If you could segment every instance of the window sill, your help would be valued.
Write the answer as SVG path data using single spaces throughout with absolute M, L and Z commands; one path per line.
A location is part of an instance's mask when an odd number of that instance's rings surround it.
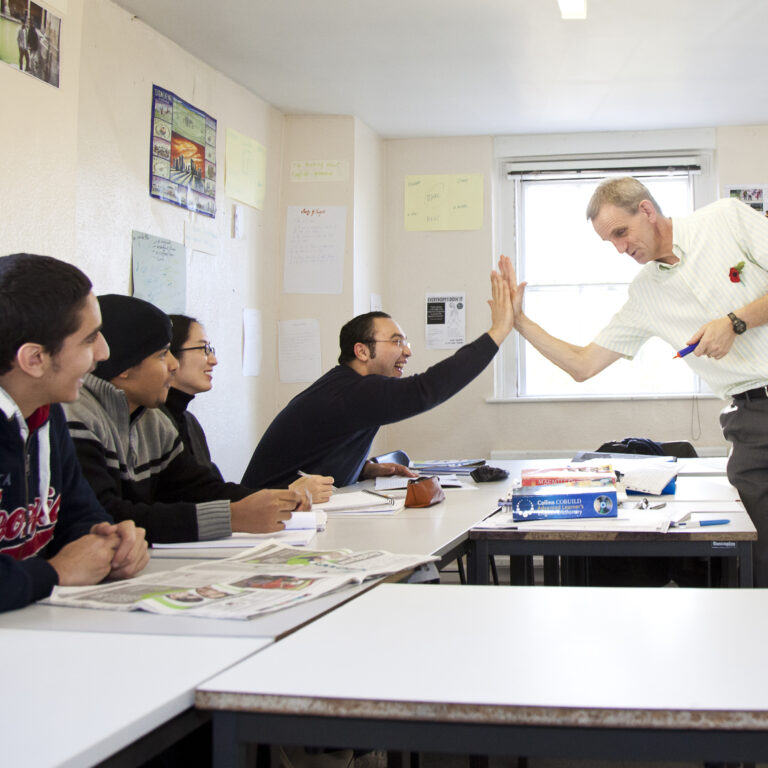
M 612 395 L 596 394 L 553 396 L 493 397 L 485 398 L 485 402 L 490 404 L 519 403 L 590 402 L 641 401 L 678 400 L 718 400 L 722 402 L 727 402 L 711 393 L 704 393 L 694 394 L 688 393 L 686 394 L 648 394 Z

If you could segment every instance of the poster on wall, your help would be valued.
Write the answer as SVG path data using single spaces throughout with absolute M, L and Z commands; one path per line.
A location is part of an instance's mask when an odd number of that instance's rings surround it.
M 159 199 L 213 218 L 216 210 L 215 196 L 216 188 L 216 120 L 169 91 L 153 84 L 152 123 L 150 157 L 150 195 Z
M 55 87 L 59 87 L 59 70 L 61 27 L 61 18 L 36 3 L 25 0 L 2 0 L 0 18 L 0 59 L 18 70 L 25 72 Z
M 748 205 L 758 212 L 768 216 L 768 185 L 754 184 L 755 185 L 732 186 L 725 189 L 728 197 L 736 198 Z
M 465 294 L 461 292 L 453 293 L 426 293 L 426 345 L 428 349 L 453 349 L 463 346 L 466 342 L 466 303 Z

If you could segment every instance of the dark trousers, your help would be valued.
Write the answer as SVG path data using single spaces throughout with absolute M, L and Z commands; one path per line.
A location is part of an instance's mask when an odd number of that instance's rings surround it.
M 757 530 L 758 540 L 753 544 L 754 582 L 756 587 L 768 587 L 768 399 L 754 400 L 736 400 L 721 412 L 720 421 L 725 438 L 733 445 L 727 468 L 728 479 L 736 488 Z

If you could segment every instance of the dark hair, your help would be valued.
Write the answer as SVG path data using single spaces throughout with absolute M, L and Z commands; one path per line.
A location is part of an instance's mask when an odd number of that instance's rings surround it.
M 340 353 L 338 360 L 339 364 L 345 364 L 355 359 L 354 346 L 357 342 L 370 343 L 373 332 L 374 318 L 391 318 L 390 314 L 380 311 L 374 311 L 357 316 L 348 322 L 341 328 L 339 337 Z M 371 357 L 375 356 L 372 351 Z
M 178 314 L 170 314 L 169 316 L 172 322 L 172 337 L 170 345 L 170 350 L 173 356 L 178 359 L 182 349 L 189 337 L 190 328 L 192 324 L 199 321 L 195 318 L 186 315 Z
M 73 265 L 51 257 L 25 253 L 17 253 L 0 257 L 0 376 L 10 371 L 19 348 L 26 343 L 40 343 L 50 355 L 56 355 L 61 349 L 66 338 L 78 330 L 80 323 L 79 314 L 92 287 L 90 280 L 82 271 Z

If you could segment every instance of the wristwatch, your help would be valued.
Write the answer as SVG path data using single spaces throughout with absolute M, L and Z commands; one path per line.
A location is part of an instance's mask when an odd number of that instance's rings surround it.
M 739 335 L 743 333 L 747 330 L 747 326 L 745 322 L 737 316 L 732 312 L 727 315 L 731 322 L 733 330 L 735 334 Z

